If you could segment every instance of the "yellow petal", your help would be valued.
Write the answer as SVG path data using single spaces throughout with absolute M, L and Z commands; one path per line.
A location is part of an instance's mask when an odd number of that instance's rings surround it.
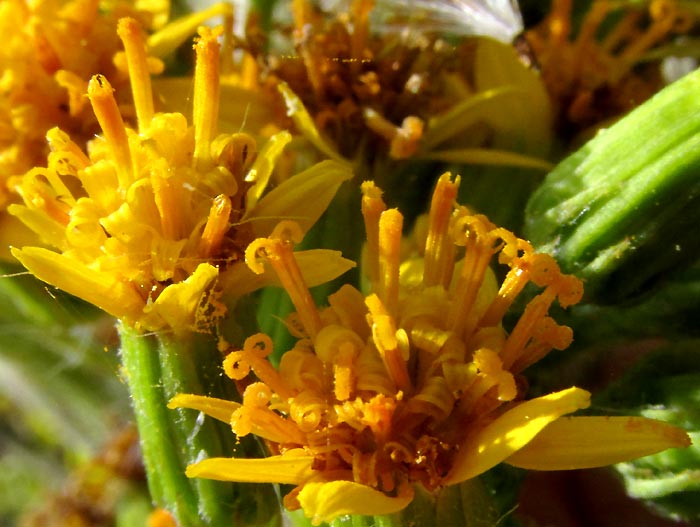
M 391 497 L 370 487 L 350 481 L 334 481 L 325 483 L 320 482 L 308 483 L 304 485 L 298 496 L 299 502 L 307 517 L 311 518 L 314 525 L 318 525 L 322 522 L 329 522 L 338 516 L 350 514 L 369 515 L 383 515 L 397 512 L 405 508 L 413 500 L 413 488 L 407 484 L 399 488 L 398 497 Z
M 260 237 L 267 236 L 281 219 L 291 219 L 297 222 L 305 233 L 314 224 L 325 210 L 342 182 L 352 178 L 353 174 L 347 164 L 342 164 L 335 161 L 325 160 L 288 179 L 264 196 L 250 214 L 244 218 L 252 221 L 255 234 Z
M 495 147 L 502 146 L 503 140 L 510 142 L 517 141 L 520 151 L 536 155 L 547 156 L 552 142 L 552 116 L 551 99 L 540 75 L 532 68 L 523 67 L 521 59 L 514 46 L 502 44 L 491 39 L 479 39 L 476 50 L 474 78 L 477 92 L 511 86 L 516 87 L 521 93 L 519 97 L 507 97 L 501 100 L 488 102 L 476 110 L 474 119 L 486 123 L 495 133 Z
M 282 82 L 278 85 L 278 89 L 283 96 L 287 107 L 287 115 L 291 117 L 298 129 L 306 139 L 320 151 L 331 159 L 343 164 L 349 164 L 338 152 L 336 147 L 328 140 L 322 136 L 300 98 L 292 91 L 286 83 Z
M 308 287 L 313 287 L 331 281 L 356 266 L 355 262 L 349 259 L 343 258 L 341 252 L 327 249 L 311 249 L 304 251 L 295 251 L 295 256 L 305 282 Z
M 209 416 L 229 424 L 234 411 L 238 409 L 241 405 L 235 402 L 211 397 L 189 394 L 178 394 L 170 400 L 167 406 L 169 409 L 182 408 L 194 409 L 202 412 Z
M 232 5 L 226 2 L 220 2 L 207 8 L 182 17 L 169 23 L 160 31 L 151 35 L 147 41 L 150 54 L 159 57 L 163 57 L 174 51 L 178 47 L 192 36 L 203 23 L 219 16 L 228 17 L 233 17 L 233 12 Z
M 554 165 L 545 159 L 539 158 L 505 150 L 500 150 L 489 148 L 465 148 L 452 150 L 430 151 L 417 158 L 449 163 L 460 164 L 493 165 L 498 166 L 510 166 L 520 168 L 530 168 L 548 171 L 552 169 Z
M 233 84 L 229 78 L 221 77 L 220 96 L 222 101 L 227 102 L 219 107 L 218 124 L 218 129 L 224 133 L 247 132 L 254 133 L 275 119 L 273 108 L 260 92 L 249 90 Z M 192 77 L 167 77 L 153 79 L 153 87 L 162 103 L 162 110 L 168 112 L 178 112 L 191 105 L 192 87 Z
M 567 470 L 605 466 L 653 454 L 669 448 L 686 447 L 690 445 L 690 438 L 684 430 L 661 421 L 639 417 L 610 417 L 584 416 L 560 419 L 550 424 L 523 448 L 505 461 L 512 465 L 533 470 Z
M 13 221 L 13 230 L 15 225 L 21 226 L 24 231 L 28 229 L 39 235 L 42 240 L 55 246 L 60 247 L 65 244 L 65 226 L 61 224 L 45 213 L 43 210 L 31 209 L 23 205 L 15 204 L 10 204 L 7 209 L 10 214 L 20 220 L 20 222 Z M 4 229 L 9 235 L 5 234 L 13 244 L 19 244 L 22 238 L 14 238 L 14 232 L 8 229 Z M 36 243 L 36 237 L 32 234 L 28 239 L 30 243 Z
M 95 305 L 116 317 L 133 321 L 141 314 L 143 307 L 143 301 L 136 291 L 128 284 L 118 280 L 113 274 L 98 272 L 75 260 L 47 249 L 36 247 L 26 247 L 22 249 L 11 248 L 12 255 L 19 260 L 26 269 L 43 281 Z
M 497 88 L 486 90 L 466 98 L 444 113 L 430 119 L 427 129 L 423 135 L 421 142 L 422 151 L 426 152 L 432 150 L 439 144 L 454 136 L 483 119 L 482 112 L 478 109 L 487 102 L 492 101 L 499 105 L 505 100 L 512 99 L 516 101 L 522 100 L 527 94 L 524 90 L 519 89 L 515 86 L 502 86 Z
M 468 438 L 466 442 L 460 449 L 452 470 L 445 479 L 445 484 L 455 484 L 477 476 L 508 458 L 529 443 L 549 424 L 564 415 L 586 407 L 590 404 L 590 392 L 574 387 L 521 403 L 503 414 L 474 435 Z
M 202 308 L 203 295 L 211 288 L 218 275 L 218 269 L 207 263 L 201 263 L 187 279 L 181 282 L 167 286 L 158 297 L 154 303 L 144 306 L 144 316 L 141 321 L 144 328 L 154 330 L 162 326 L 161 319 L 170 327 L 176 330 L 192 329 L 197 322 L 196 318 L 197 310 Z
M 198 477 L 217 480 L 253 483 L 276 483 L 297 485 L 308 479 L 311 475 L 311 468 L 314 458 L 305 454 L 300 450 L 290 450 L 284 454 L 261 459 L 210 458 L 188 466 L 185 473 L 189 477 Z
M 295 251 L 294 255 L 301 270 L 304 281 L 309 288 L 331 281 L 356 266 L 356 262 L 342 257 L 342 252 L 324 249 L 313 249 L 306 251 Z M 223 290 L 232 297 L 239 297 L 266 286 L 276 286 L 281 287 L 281 283 L 276 273 L 271 271 L 256 275 L 245 263 L 231 265 L 222 275 L 220 281 Z
M 272 173 L 279 158 L 287 144 L 291 141 L 292 137 L 288 131 L 283 131 L 271 136 L 263 146 L 245 178 L 246 182 L 253 183 L 246 195 L 246 207 L 250 210 L 254 209 L 267 186 Z

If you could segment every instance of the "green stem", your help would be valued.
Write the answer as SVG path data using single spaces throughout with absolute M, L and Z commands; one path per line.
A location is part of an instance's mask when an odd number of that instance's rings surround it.
M 169 411 L 166 406 L 167 402 L 161 382 L 161 370 L 156 339 L 153 335 L 146 336 L 137 331 L 122 324 L 119 328 L 121 343 L 121 356 L 130 391 L 141 442 L 141 448 L 148 479 L 150 493 L 156 505 L 168 509 L 176 518 L 181 527 L 194 527 L 200 523 L 197 511 L 197 500 L 194 490 L 184 472 L 184 467 L 180 458 L 180 445 L 173 436 Z
M 209 371 L 219 371 L 221 359 L 216 348 L 216 343 L 211 340 L 189 335 L 183 340 L 174 340 L 171 335 L 160 335 L 158 350 L 162 380 L 162 391 L 166 402 L 179 393 L 207 394 L 202 383 L 206 383 L 211 391 L 215 375 L 208 376 Z M 182 410 L 168 411 L 167 417 L 171 425 L 171 431 L 184 456 L 181 457 L 180 466 L 193 462 L 204 453 L 208 453 L 208 457 L 225 454 L 226 449 L 216 423 L 208 418 L 201 423 L 198 415 Z M 199 513 L 208 525 L 224 525 L 227 515 L 222 512 L 222 503 L 231 503 L 233 496 L 233 485 L 205 479 L 188 480 L 197 498 Z M 228 431 L 227 436 L 232 438 L 232 434 Z
M 232 382 L 227 382 L 221 371 L 221 358 L 213 336 L 186 334 L 143 334 L 120 324 L 122 359 L 132 397 L 150 490 L 155 503 L 173 513 L 180 527 L 199 527 L 242 524 L 247 526 L 258 525 L 274 525 L 278 523 L 278 502 L 271 485 L 244 485 L 196 478 L 190 479 L 185 476 L 186 466 L 202 458 L 217 457 L 250 457 L 257 446 L 245 441 L 234 443 L 234 436 L 229 427 L 186 409 L 168 410 L 167 402 L 178 393 L 189 393 L 231 399 L 236 398 Z

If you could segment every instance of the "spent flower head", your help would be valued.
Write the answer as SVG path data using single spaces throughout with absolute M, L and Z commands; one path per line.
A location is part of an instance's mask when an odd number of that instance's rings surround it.
M 378 188 L 371 182 L 363 184 L 363 213 L 367 235 L 366 262 L 372 291 L 366 295 L 347 284 L 328 298 L 329 307 L 320 309 L 313 301 L 296 264 L 292 244 L 300 239 L 298 230 L 291 221 L 279 224 L 272 236 L 254 241 L 245 253 L 248 264 L 256 273 L 272 266 L 297 309 L 288 322 L 289 329 L 299 340 L 275 369 L 268 359 L 274 343 L 261 333 L 247 339 L 242 349 L 233 349 L 221 341 L 225 373 L 236 381 L 244 399 L 239 403 L 183 393 L 170 402 L 171 407 L 195 408 L 230 424 L 239 437 L 252 433 L 264 439 L 272 455 L 264 459 L 210 458 L 189 466 L 188 476 L 247 482 L 277 482 L 296 486 L 283 500 L 289 509 L 302 508 L 315 524 L 346 514 L 380 515 L 399 511 L 412 502 L 415 484 L 432 491 L 473 478 L 503 461 L 527 468 L 564 469 L 604 465 L 676 446 L 687 446 L 688 438 L 684 431 L 660 422 L 631 417 L 561 417 L 589 405 L 589 392 L 573 387 L 526 401 L 522 371 L 554 349 L 567 348 L 573 333 L 547 315 L 554 301 L 566 308 L 581 299 L 582 283 L 573 276 L 562 274 L 551 256 L 535 253 L 530 244 L 462 206 L 455 206 L 458 184 L 445 173 L 437 183 L 427 219 L 418 223 L 413 252 L 402 241 L 403 215 L 396 209 L 387 210 Z M 528 283 L 540 289 L 510 330 L 504 328 L 503 317 Z M 490 266 L 495 258 L 506 273 L 500 284 Z
M 36 247 L 12 248 L 12 253 L 29 271 L 45 281 L 94 304 L 131 325 L 144 329 L 208 330 L 223 313 L 220 294 L 241 295 L 259 284 L 244 283 L 239 272 L 248 242 L 271 231 L 269 226 L 283 217 L 299 218 L 306 229 L 319 217 L 341 182 L 352 176 L 346 166 L 331 162 L 321 163 L 288 179 L 288 183 L 263 196 L 275 163 L 291 136 L 284 131 L 275 135 L 259 150 L 253 137 L 243 133 L 217 135 L 219 95 L 219 46 L 215 32 L 204 28 L 197 43 L 192 125 L 182 113 L 155 113 L 144 36 L 136 20 L 121 19 L 118 30 L 125 49 L 138 128 L 134 130 L 125 125 L 110 84 L 104 75 L 95 75 L 88 84 L 88 97 L 104 135 L 91 141 L 86 154 L 65 132 L 55 128 L 47 133 L 50 150 L 47 167 L 36 167 L 14 181 L 14 187 L 25 203 L 8 209 L 57 251 Z M 238 276 L 238 286 L 220 284 L 220 273 Z
M 298 131 L 325 154 L 361 161 L 380 182 L 383 172 L 382 165 L 397 160 L 413 159 L 504 164 L 527 164 L 535 161 L 502 155 L 494 149 L 504 149 L 493 136 L 512 134 L 513 115 L 505 125 L 494 108 L 506 100 L 509 105 L 515 101 L 529 110 L 529 132 L 538 148 L 520 148 L 520 154 L 545 156 L 549 139 L 549 111 L 547 97 L 535 74 L 517 60 L 515 51 L 508 46 L 475 38 L 464 39 L 455 44 L 448 42 L 444 35 L 420 30 L 425 24 L 416 23 L 411 31 L 393 31 L 394 24 L 383 15 L 393 7 L 367 0 L 353 0 L 332 13 L 323 12 L 308 0 L 292 1 L 292 24 L 278 27 L 280 38 L 270 38 L 271 50 L 250 50 L 265 66 L 263 72 L 272 83 L 279 85 Z M 400 19 L 405 9 L 393 14 Z M 494 54 L 485 60 L 484 53 Z
M 649 55 L 652 50 L 668 43 L 675 37 L 689 33 L 697 23 L 697 15 L 679 0 L 652 0 L 648 2 L 615 2 L 607 0 L 597 0 L 591 3 L 575 33 L 572 18 L 573 0 L 554 0 L 550 13 L 543 22 L 524 33 L 542 70 L 542 77 L 554 102 L 560 124 L 566 132 L 576 132 L 620 116 L 645 101 L 663 86 L 659 65 L 662 56 Z

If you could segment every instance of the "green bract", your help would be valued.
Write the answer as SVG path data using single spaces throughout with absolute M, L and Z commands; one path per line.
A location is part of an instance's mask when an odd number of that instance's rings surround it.
M 526 213 L 526 234 L 534 244 L 556 256 L 564 270 L 585 279 L 588 299 L 595 302 L 611 303 L 638 295 L 671 270 L 696 260 L 700 249 L 700 238 L 694 228 L 697 223 L 700 193 L 700 72 L 694 72 L 669 86 L 610 128 L 599 132 L 597 136 L 557 166 L 529 201 Z
M 596 403 L 606 405 L 611 404 L 653 419 L 660 419 L 688 430 L 694 445 L 687 449 L 662 452 L 648 457 L 616 465 L 616 470 L 621 474 L 628 494 L 635 498 L 641 499 L 658 511 L 674 519 L 695 520 L 700 516 L 700 455 L 698 444 L 700 436 L 700 340 L 690 339 L 663 348 L 647 356 L 604 394 Z

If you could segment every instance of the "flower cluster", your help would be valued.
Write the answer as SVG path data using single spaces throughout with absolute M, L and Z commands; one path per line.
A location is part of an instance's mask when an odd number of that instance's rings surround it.
M 412 500 L 416 483 L 431 491 L 475 477 L 502 461 L 531 468 L 557 469 L 596 466 L 688 443 L 685 432 L 662 423 L 632 418 L 559 418 L 589 405 L 589 392 L 574 387 L 526 401 L 522 371 L 554 349 L 565 349 L 573 339 L 569 327 L 559 325 L 546 313 L 555 300 L 565 308 L 582 298 L 582 282 L 562 273 L 551 256 L 539 254 L 525 241 L 454 202 L 459 182 L 444 174 L 437 183 L 427 219 L 416 227 L 416 251 L 408 252 L 402 244 L 402 214 L 386 208 L 378 188 L 369 182 L 363 184 L 363 212 L 367 234 L 366 262 L 372 291 L 367 296 L 348 284 L 329 297 L 329 308 L 317 309 L 300 274 L 291 245 L 300 238 L 293 222 L 280 223 L 270 238 L 257 239 L 247 248 L 246 259 L 253 272 L 263 272 L 266 264 L 274 269 L 295 305 L 297 313 L 288 320 L 289 330 L 300 340 L 283 355 L 278 370 L 268 360 L 273 347 L 269 337 L 260 333 L 247 339 L 242 349 L 232 349 L 223 341 L 220 346 L 227 354 L 223 368 L 243 393 L 242 404 L 196 395 L 177 395 L 170 407 L 194 408 L 229 423 L 239 437 L 252 433 L 264 439 L 272 455 L 262 460 L 213 458 L 200 461 L 188 467 L 188 476 L 237 481 L 274 482 L 296 485 L 284 499 L 288 509 L 301 509 L 317 524 L 344 514 L 386 514 L 402 510 Z M 529 282 L 541 289 L 509 331 L 504 328 L 504 315 Z M 494 256 L 506 271 L 500 286 L 490 265 Z
M 594 415 L 586 374 L 559 379 L 547 360 L 526 378 L 525 371 L 555 350 L 567 349 L 597 306 L 573 307 L 564 326 L 554 318 L 583 299 L 583 276 L 589 301 L 603 289 L 617 302 L 621 292 L 647 293 L 649 280 L 697 259 L 697 242 L 688 226 L 697 195 L 698 114 L 695 110 L 697 75 L 689 75 L 566 159 L 540 184 L 540 171 L 550 169 L 555 142 L 627 111 L 661 87 L 659 60 L 674 50 L 659 48 L 694 28 L 698 11 L 682 0 L 592 1 L 578 29 L 572 0 L 553 0 L 550 16 L 524 33 L 518 3 L 510 0 L 350 0 L 346 2 L 290 1 L 291 18 L 277 17 L 268 1 L 255 2 L 243 32 L 234 31 L 234 5 L 223 2 L 168 23 L 170 0 L 0 0 L 0 31 L 8 40 L 0 56 L 0 243 L 30 274 L 119 318 L 120 358 L 149 485 L 149 525 L 190 527 L 268 523 L 280 513 L 278 485 L 286 485 L 283 502 L 288 511 L 301 511 L 316 525 L 350 514 L 400 516 L 451 498 L 501 462 L 525 469 L 562 470 L 612 465 L 691 444 L 684 429 L 646 417 Z M 130 457 L 135 436 L 132 432 L 76 477 L 74 487 L 97 495 L 95 510 L 111 517 L 115 502 L 102 495 Z M 0 291 L 17 309 L 4 312 L 8 328 L 31 313 L 45 289 L 5 280 Z M 460 202 L 468 191 L 483 211 L 495 203 L 517 215 L 524 203 L 528 242 Z M 172 54 L 201 24 L 221 15 L 223 26 L 199 28 L 192 75 L 171 76 L 190 67 Z M 80 499 L 69 493 L 34 518 L 39 522 L 61 509 L 81 521 Z M 489 176 L 510 177 L 505 167 L 533 169 L 502 198 Z M 78 320 L 45 311 L 36 318 L 65 330 L 67 348 Z M 464 187 L 443 166 L 499 165 L 498 170 L 466 173 Z M 638 343 L 637 320 L 615 304 L 627 342 Z M 359 264 L 363 277 L 349 276 L 329 295 L 335 279 Z M 36 361 L 16 360 L 22 372 L 60 355 L 54 352 Z M 267 323 L 286 311 L 287 300 L 295 310 L 275 328 Z M 230 431 L 190 411 L 195 410 L 230 425 Z M 638 179 L 608 178 L 611 167 Z M 108 468 L 92 490 L 94 469 Z M 22 388 L 15 399 L 31 398 L 31 388 Z M 595 328 L 586 334 L 586 344 L 599 338 Z M 355 171 L 365 182 L 349 187 Z M 586 275 L 565 274 L 585 265 Z M 347 259 L 329 245 L 345 246 Z M 20 222 L 27 235 L 6 224 Z M 683 277 L 687 291 L 698 284 Z M 307 234 L 322 216 L 325 224 Z
M 9 210 L 58 252 L 38 246 L 12 250 L 14 256 L 41 279 L 94 304 L 126 322 L 149 331 L 163 328 L 207 330 L 221 317 L 223 308 L 220 302 L 219 271 L 230 271 L 232 281 L 245 282 L 234 269 L 240 270 L 245 249 L 254 238 L 269 232 L 269 225 L 279 217 L 298 216 L 306 229 L 319 217 L 340 183 L 352 176 L 347 167 L 333 162 L 320 163 L 293 177 L 268 195 L 263 195 L 278 157 L 291 138 L 285 131 L 275 135 L 258 151 L 255 139 L 245 133 L 217 135 L 219 95 L 219 46 L 215 34 L 205 29 L 196 45 L 197 59 L 194 83 L 193 125 L 180 113 L 155 113 L 143 33 L 134 19 L 121 19 L 118 32 L 124 43 L 138 125 L 135 131 L 125 125 L 110 83 L 104 75 L 94 75 L 88 86 L 88 97 L 104 135 L 91 142 L 87 154 L 63 131 L 54 127 L 47 135 L 51 151 L 47 168 L 37 167 L 12 183 L 25 204 L 9 206 Z M 254 287 L 249 283 L 238 288 L 228 287 L 228 293 L 241 295 Z M 318 194 L 311 205 L 304 198 L 307 192 Z

